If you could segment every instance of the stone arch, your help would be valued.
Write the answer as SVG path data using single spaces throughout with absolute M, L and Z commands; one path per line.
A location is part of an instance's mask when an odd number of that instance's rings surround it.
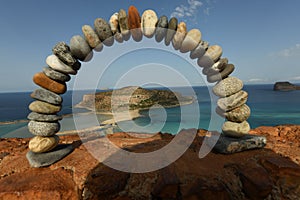
M 97 18 L 94 22 L 94 27 L 87 25 L 82 26 L 83 37 L 78 35 L 72 37 L 68 46 L 65 42 L 59 42 L 52 48 L 53 54 L 47 57 L 46 62 L 48 66 L 43 69 L 43 71 L 34 75 L 33 80 L 40 88 L 36 89 L 30 96 L 36 100 L 29 105 L 29 109 L 32 111 L 28 116 L 29 121 L 28 125 L 29 131 L 36 136 L 30 140 L 29 145 L 31 156 L 38 154 L 50 152 L 59 144 L 59 137 L 55 135 L 60 129 L 60 125 L 58 121 L 63 118 L 56 114 L 61 110 L 62 98 L 60 95 L 66 92 L 67 88 L 66 83 L 71 79 L 70 75 L 76 75 L 81 66 L 80 62 L 87 62 L 93 57 L 93 51 L 101 51 L 104 46 L 112 46 L 115 41 L 122 42 L 132 39 L 137 42 L 141 41 L 143 37 L 151 38 L 154 37 L 157 42 L 164 41 L 167 46 L 172 43 L 174 49 L 184 53 L 190 52 L 190 59 L 197 59 L 197 63 L 202 69 L 203 74 L 207 76 L 207 81 L 211 83 L 218 82 L 213 88 L 213 93 L 219 97 L 216 112 L 220 115 L 227 119 L 222 128 L 223 133 L 230 137 L 240 137 L 249 132 L 250 126 L 246 120 L 250 115 L 250 109 L 246 104 L 248 93 L 242 90 L 243 86 L 242 81 L 237 78 L 229 76 L 234 70 L 234 65 L 229 63 L 228 58 L 221 58 L 222 54 L 222 48 L 217 45 L 210 46 L 207 42 L 202 40 L 202 35 L 199 29 L 192 29 L 188 31 L 184 22 L 180 22 L 174 17 L 169 20 L 166 16 L 157 17 L 156 13 L 152 10 L 145 10 L 141 17 L 135 6 L 130 6 L 127 13 L 122 8 L 119 12 L 112 15 L 108 22 L 101 18 Z

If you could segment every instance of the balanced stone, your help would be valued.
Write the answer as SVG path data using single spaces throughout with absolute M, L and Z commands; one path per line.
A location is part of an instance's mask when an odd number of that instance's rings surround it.
M 209 55 L 205 53 L 202 57 L 198 58 L 197 63 L 200 67 L 207 68 L 213 67 L 211 66 L 215 63 Z
M 182 53 L 186 53 L 186 52 L 194 50 L 198 45 L 200 43 L 202 34 L 201 33 L 198 29 L 191 29 L 187 34 L 182 43 L 180 50 Z
M 49 67 L 44 67 L 43 70 L 44 74 L 50 78 L 50 79 L 61 82 L 67 82 L 72 78 L 67 74 L 65 74 L 52 69 Z
M 73 56 L 81 61 L 82 61 L 86 62 L 91 60 L 93 55 L 93 51 L 91 49 L 89 45 L 83 37 L 79 35 L 76 35 L 72 37 L 70 41 L 70 46 L 71 52 Z
M 54 114 L 58 113 L 61 109 L 61 106 L 53 105 L 45 102 L 39 101 L 36 101 L 32 102 L 29 106 L 29 108 L 31 111 L 43 114 Z
M 222 80 L 216 84 L 213 88 L 213 93 L 218 96 L 221 97 L 225 97 L 230 96 L 240 91 L 243 87 L 243 82 L 239 79 L 235 77 L 229 77 L 227 78 Z
M 166 46 L 170 45 L 170 43 L 172 40 L 176 32 L 177 28 L 178 21 L 177 18 L 173 17 L 169 20 L 168 27 L 168 28 L 165 39 L 165 45 L 168 45 Z
M 205 41 L 201 41 L 195 49 L 191 51 L 190 56 L 191 59 L 201 58 L 205 53 L 208 48 L 209 44 L 209 43 Z
M 220 115 L 224 117 L 228 120 L 232 122 L 237 122 L 239 123 L 244 121 L 248 119 L 250 115 L 251 112 L 249 107 L 245 104 L 243 104 L 243 105 L 232 110 L 227 112 L 225 112 L 219 108 L 217 106 L 216 112 Z
M 250 130 L 250 126 L 248 122 L 247 121 L 241 122 L 243 123 L 239 123 L 227 121 L 223 124 L 222 129 L 222 131 L 226 136 L 231 137 L 241 137 L 248 133 Z
M 81 63 L 77 60 L 74 65 L 70 66 L 75 70 L 76 70 L 76 71 L 80 69 L 81 65 Z M 101 44 L 100 46 L 102 46 Z
M 233 72 L 235 68 L 233 64 L 226 64 L 225 67 L 220 73 L 212 75 L 207 77 L 207 81 L 211 83 L 216 82 L 223 79 L 227 77 Z
M 61 72 L 65 74 L 69 74 L 76 75 L 77 73 L 78 72 L 71 67 L 65 64 L 61 61 L 60 60 L 57 56 L 53 55 L 51 55 L 46 58 L 46 62 L 49 67 L 57 71 Z
M 180 22 L 177 27 L 177 30 L 173 38 L 172 43 L 173 46 L 175 50 L 181 49 L 180 48 L 185 37 L 187 33 L 187 31 L 186 24 L 184 22 Z
M 31 133 L 37 136 L 41 136 L 48 137 L 55 135 L 60 129 L 60 124 L 57 122 L 44 122 L 34 121 L 30 121 L 28 124 L 28 128 Z
M 129 40 L 130 36 L 130 33 L 128 25 L 128 20 L 127 15 L 125 10 L 121 9 L 120 9 L 118 17 L 119 25 L 120 30 L 124 40 L 126 41 Z
M 60 83 L 51 79 L 42 72 L 38 73 L 36 73 L 33 78 L 34 83 L 35 83 L 43 88 L 47 89 L 48 90 L 58 94 L 62 94 L 66 92 L 66 84 L 64 83 Z
M 141 23 L 142 31 L 145 36 L 149 38 L 153 37 L 153 36 L 155 33 L 156 25 L 158 21 L 158 18 L 155 12 L 156 11 L 150 10 L 146 10 L 142 15 L 141 19 Z
M 248 93 L 245 91 L 242 90 L 230 96 L 218 99 L 217 103 L 218 107 L 224 111 L 229 111 L 241 106 L 242 105 L 246 103 L 248 98 Z
M 42 114 L 34 112 L 32 112 L 26 117 L 30 120 L 44 122 L 54 122 L 58 121 L 62 119 L 62 116 L 47 114 Z
M 38 100 L 46 102 L 52 104 L 59 105 L 63 102 L 62 97 L 55 93 L 45 89 L 41 88 L 38 89 L 36 89 L 32 94 L 31 92 L 31 97 Z
M 29 148 L 32 152 L 36 153 L 40 153 L 47 152 L 53 149 L 57 146 L 59 141 L 59 137 L 55 135 L 51 137 L 48 137 L 36 136 L 30 140 L 29 144 Z
M 95 18 L 94 24 L 95 30 L 100 40 L 107 46 L 112 46 L 114 42 L 114 39 L 113 34 L 111 30 L 110 26 L 105 20 L 101 18 L 97 18 L 96 20 Z
M 168 18 L 165 16 L 161 16 L 158 21 L 157 24 L 157 26 L 155 34 L 155 39 L 157 42 L 161 42 L 164 38 L 167 32 L 168 28 Z
M 92 27 L 88 25 L 84 25 L 83 27 L 82 25 L 82 31 L 86 41 L 87 41 L 88 44 L 92 49 L 99 50 L 103 48 L 103 46 L 98 36 Z
M 70 49 L 70 47 L 64 42 L 59 42 L 54 46 L 52 50 L 53 54 L 57 56 L 61 61 L 67 65 L 71 66 L 75 64 L 76 60 L 72 55 Z
M 141 18 L 139 13 L 136 7 L 132 6 L 130 6 L 128 10 L 128 26 L 131 32 L 132 37 L 134 41 L 138 42 L 142 40 L 142 36 L 143 36 L 141 29 Z
M 226 66 L 227 63 L 228 65 L 228 59 L 226 58 L 221 58 L 219 61 L 212 65 L 212 67 L 208 68 L 203 68 L 202 73 L 205 75 L 210 75 L 208 76 L 216 74 L 222 71 Z
M 121 43 L 122 41 L 123 43 L 123 37 L 120 31 L 119 26 L 119 13 L 114 13 L 110 18 L 109 22 L 111 30 L 114 36 L 115 40 Z
M 212 45 L 214 46 L 210 46 L 206 52 L 206 54 L 208 54 L 213 61 L 216 62 L 222 55 L 222 49 L 221 47 L 217 45 Z

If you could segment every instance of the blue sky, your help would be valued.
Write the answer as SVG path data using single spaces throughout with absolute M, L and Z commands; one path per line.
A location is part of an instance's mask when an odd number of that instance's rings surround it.
M 223 56 L 228 58 L 231 63 L 235 64 L 236 69 L 233 75 L 238 77 L 247 83 L 272 83 L 276 81 L 288 80 L 295 83 L 300 82 L 300 16 L 299 12 L 300 0 L 263 0 L 250 1 L 230 0 L 162 0 L 158 1 L 150 0 L 146 1 L 136 0 L 127 1 L 123 0 L 106 1 L 94 0 L 47 1 L 29 0 L 24 1 L 18 0 L 3 0 L 0 7 L 0 57 L 1 61 L 0 68 L 0 92 L 25 91 L 33 90 L 36 86 L 32 82 L 32 76 L 37 72 L 41 71 L 45 63 L 45 58 L 51 54 L 52 47 L 59 41 L 64 41 L 68 42 L 73 35 L 81 34 L 81 27 L 86 24 L 92 25 L 95 18 L 101 17 L 108 20 L 112 14 L 122 8 L 127 10 L 130 5 L 136 5 L 141 15 L 145 9 L 154 9 L 158 15 L 175 16 L 181 21 L 185 21 L 189 30 L 195 28 L 201 30 L 203 40 L 208 41 L 211 45 L 217 44 L 223 47 Z M 125 44 L 117 44 L 112 47 L 106 48 L 101 52 L 94 54 L 93 60 L 89 63 L 84 63 L 79 73 L 86 81 L 82 81 L 81 88 L 89 88 L 93 85 L 86 80 L 98 78 L 103 74 L 99 87 L 113 87 L 113 77 L 117 77 L 116 73 L 122 74 L 134 67 L 148 63 L 152 60 L 157 63 L 164 60 L 164 65 L 172 66 L 186 77 L 192 85 L 200 85 L 204 83 L 194 74 L 201 71 L 193 69 L 186 55 L 180 55 L 168 47 L 161 53 L 162 44 L 155 45 L 155 39 L 151 40 L 155 48 L 151 50 L 144 49 L 129 53 L 120 58 L 116 55 L 119 49 L 129 49 L 134 45 L 132 41 Z M 139 74 L 136 80 L 141 80 L 151 77 L 155 80 L 158 71 Z M 165 74 L 165 78 L 169 80 L 168 85 L 179 85 L 175 78 Z M 116 61 L 111 63 L 110 70 L 106 73 L 102 72 L 105 67 L 103 63 L 109 63 L 109 58 Z M 68 83 L 71 88 L 74 82 L 74 76 L 72 81 Z M 147 39 L 139 44 L 150 43 Z

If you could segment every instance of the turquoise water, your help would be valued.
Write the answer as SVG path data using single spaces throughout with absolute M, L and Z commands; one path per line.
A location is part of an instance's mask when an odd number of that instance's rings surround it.
M 122 122 L 118 124 L 122 129 L 115 127 L 113 131 L 121 131 L 119 130 L 142 132 L 149 132 L 153 133 L 158 131 L 176 134 L 181 128 L 202 128 L 212 130 L 220 130 L 223 119 L 214 114 L 215 104 L 216 99 L 211 99 L 208 87 L 193 87 L 198 101 L 190 105 L 185 105 L 180 107 L 161 109 L 154 109 L 150 111 L 141 111 L 142 117 L 138 118 L 134 120 L 134 125 L 130 122 Z M 246 85 L 244 88 L 249 94 L 248 104 L 252 111 L 251 116 L 248 120 L 252 128 L 265 125 L 272 126 L 282 124 L 300 124 L 300 91 L 281 92 L 272 90 L 273 85 Z M 14 122 L 11 124 L 0 124 L 0 137 L 12 136 L 21 137 L 26 137 L 30 136 L 25 122 L 17 122 L 15 121 L 25 119 L 29 112 L 28 106 L 33 100 L 29 97 L 30 93 L 0 93 L 0 122 Z M 92 119 L 96 119 L 99 123 L 110 118 L 109 116 L 101 115 L 94 116 L 86 114 L 81 116 L 79 121 L 82 126 L 80 127 L 88 128 L 95 125 Z M 70 91 L 63 95 L 64 100 L 62 114 L 68 114 L 72 113 L 72 92 Z M 65 117 L 61 122 L 62 131 L 72 130 L 76 129 L 73 118 L 71 117 Z M 174 88 L 174 90 L 185 95 L 191 95 L 186 88 Z M 78 98 L 74 100 L 77 104 L 80 100 L 80 96 L 91 91 L 81 91 L 78 96 Z M 74 112 L 79 113 L 88 112 L 84 109 L 75 109 Z M 211 115 L 214 118 L 211 120 Z

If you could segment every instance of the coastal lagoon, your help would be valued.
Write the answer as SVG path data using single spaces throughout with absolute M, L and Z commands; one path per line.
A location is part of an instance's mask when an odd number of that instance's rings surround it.
M 162 109 L 153 109 L 150 113 L 146 110 L 140 112 L 141 116 L 133 120 L 140 128 L 131 131 L 154 133 L 158 131 L 175 134 L 182 128 L 200 128 L 220 131 L 220 125 L 223 119 L 220 117 L 215 118 L 210 125 L 211 113 L 214 113 L 216 98 L 211 99 L 208 87 L 193 87 L 197 100 L 192 104 L 188 105 L 184 105 L 186 111 L 192 113 L 186 115 L 181 119 L 181 107 L 165 108 L 166 120 L 159 120 L 162 113 Z M 249 93 L 248 105 L 250 106 L 252 114 L 248 120 L 252 128 L 260 126 L 272 126 L 284 124 L 300 124 L 300 91 L 290 91 L 286 92 L 280 91 L 273 91 L 273 85 L 245 85 L 243 89 Z M 0 93 L 0 137 L 32 137 L 28 131 L 26 117 L 30 113 L 28 106 L 33 100 L 30 96 L 30 92 L 21 92 L 17 93 Z M 80 117 L 81 122 L 85 128 L 90 128 L 95 125 L 90 118 L 95 118 L 95 115 L 88 110 L 76 108 L 72 109 L 72 91 L 69 91 L 63 95 L 64 100 L 63 105 L 63 110 L 59 113 L 65 116 L 61 123 L 61 133 L 68 132 L 76 129 L 74 122 L 72 112 L 76 117 Z M 197 127 L 192 123 L 194 115 L 194 110 L 195 104 L 199 104 L 200 116 L 200 120 Z M 91 93 L 91 91 L 77 91 L 73 104 L 81 102 L 81 97 L 85 94 Z M 111 119 L 111 115 L 96 114 L 96 117 L 99 123 Z M 184 95 L 191 95 L 186 93 L 186 88 L 181 87 L 171 89 Z M 109 127 L 111 132 L 116 132 L 123 131 L 117 126 Z M 122 127 L 126 126 L 127 121 L 118 123 Z

